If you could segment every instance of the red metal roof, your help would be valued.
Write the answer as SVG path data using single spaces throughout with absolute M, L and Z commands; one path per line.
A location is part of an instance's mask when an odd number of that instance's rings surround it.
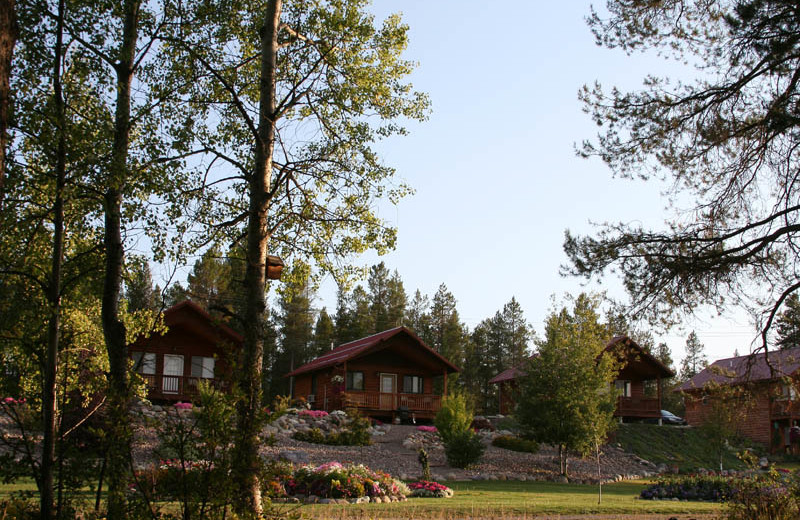
M 634 341 L 626 336 L 616 336 L 607 343 L 604 351 L 608 351 L 621 343 L 636 350 L 637 354 L 653 365 L 665 377 L 671 377 L 675 375 L 670 369 L 665 366 L 656 358 L 644 350 Z M 525 375 L 523 368 L 528 361 L 538 356 L 538 354 L 534 354 L 524 363 L 516 367 L 510 368 L 502 372 L 490 380 L 489 383 L 496 384 L 512 380 Z
M 341 345 L 327 353 L 298 368 L 286 375 L 287 377 L 318 370 L 331 366 L 337 365 L 360 355 L 377 346 L 383 342 L 399 334 L 407 334 L 422 348 L 426 350 L 450 368 L 454 372 L 461 371 L 446 359 L 429 347 L 407 327 L 397 327 Z
M 800 367 L 800 346 L 789 349 L 773 351 L 766 353 L 734 357 L 718 360 L 678 387 L 675 391 L 689 391 L 701 389 L 707 384 L 713 382 L 719 384 L 736 384 L 740 383 L 768 381 L 795 374 Z

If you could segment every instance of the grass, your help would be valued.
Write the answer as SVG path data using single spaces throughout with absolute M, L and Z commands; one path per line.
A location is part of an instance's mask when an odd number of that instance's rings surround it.
M 276 505 L 279 510 L 297 510 L 309 518 L 321 519 L 390 518 L 511 518 L 544 514 L 564 515 L 575 514 L 633 515 L 652 514 L 695 514 L 704 515 L 718 513 L 723 506 L 719 504 L 697 502 L 646 501 L 637 498 L 645 483 L 641 482 L 622 482 L 603 486 L 603 497 L 601 505 L 597 505 L 597 486 L 566 484 L 547 482 L 484 481 L 470 482 L 446 482 L 448 486 L 455 490 L 455 496 L 449 499 L 413 498 L 405 502 L 387 504 L 311 505 L 298 508 L 294 506 Z M 0 500 L 7 499 L 13 491 L 36 490 L 32 482 L 23 482 L 15 485 L 0 485 Z
M 481 481 L 476 482 L 447 482 L 455 491 L 455 497 L 448 499 L 414 498 L 402 503 L 350 505 L 344 506 L 317 505 L 302 507 L 301 512 L 314 519 L 337 518 L 506 518 L 547 514 L 559 515 L 588 514 L 614 515 L 619 514 L 639 515 L 646 514 L 715 514 L 724 507 L 719 504 L 698 502 L 645 501 L 637 498 L 645 484 L 641 482 L 623 482 L 603 486 L 602 504 L 597 505 L 597 486 L 553 483 L 549 482 Z
M 690 472 L 700 468 L 717 469 L 718 465 L 715 454 L 710 452 L 708 440 L 702 431 L 696 428 L 665 426 L 659 426 L 651 424 L 621 424 L 616 432 L 614 442 L 621 444 L 624 449 L 656 464 L 664 463 L 670 466 L 677 466 L 681 472 Z M 723 468 L 728 469 L 743 469 L 744 465 L 736 456 L 736 451 L 742 451 L 746 446 L 739 446 L 735 446 L 723 454 Z

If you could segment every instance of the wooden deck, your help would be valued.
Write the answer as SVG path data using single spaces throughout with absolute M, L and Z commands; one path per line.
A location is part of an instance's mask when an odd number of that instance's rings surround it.
M 643 418 L 661 418 L 660 405 L 659 398 L 649 398 L 625 397 L 619 396 L 617 403 L 617 407 L 614 415 L 618 417 Z
M 770 403 L 770 419 L 777 419 L 794 418 L 800 416 L 800 402 L 789 399 L 776 399 Z
M 215 388 L 222 389 L 227 388 L 227 383 L 221 380 L 213 378 L 206 378 L 179 376 L 163 375 L 159 374 L 149 375 L 140 375 L 145 381 L 148 388 L 148 398 L 152 401 L 190 401 L 197 396 L 198 390 L 198 382 L 203 381 Z
M 316 408 L 327 410 L 355 408 L 367 415 L 374 416 L 389 416 L 394 417 L 398 415 L 400 410 L 406 411 L 418 418 L 433 418 L 441 408 L 442 395 L 429 394 L 389 393 L 363 391 L 349 391 L 334 395 L 320 395 L 321 401 L 313 403 Z

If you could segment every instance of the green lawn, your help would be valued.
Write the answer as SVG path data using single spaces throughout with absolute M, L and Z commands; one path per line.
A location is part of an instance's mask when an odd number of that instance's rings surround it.
M 636 498 L 645 484 L 641 482 L 624 482 L 603 486 L 603 497 L 601 505 L 597 505 L 597 486 L 562 484 L 547 482 L 482 481 L 478 482 L 451 482 L 445 483 L 456 491 L 452 499 L 413 498 L 401 503 L 384 504 L 305 506 L 300 510 L 312 518 L 441 518 L 457 517 L 504 518 L 543 514 L 711 514 L 721 511 L 721 504 L 695 502 L 647 501 Z
M 451 482 L 445 483 L 456 491 L 452 499 L 412 498 L 405 502 L 388 504 L 312 505 L 299 507 L 282 505 L 276 505 L 279 509 L 290 510 L 299 509 L 306 517 L 336 519 L 361 518 L 444 518 L 468 516 L 474 518 L 505 518 L 543 514 L 711 514 L 721 511 L 721 504 L 697 502 L 645 501 L 637 498 L 645 482 L 623 482 L 603 486 L 603 497 L 601 505 L 597 504 L 597 486 L 541 482 L 481 481 L 477 482 Z M 32 482 L 24 482 L 12 486 L 0 484 L 0 500 L 8 497 L 12 491 L 36 490 Z

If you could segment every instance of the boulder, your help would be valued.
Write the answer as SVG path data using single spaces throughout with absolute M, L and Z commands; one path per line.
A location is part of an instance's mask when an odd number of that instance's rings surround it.
M 278 453 L 278 459 L 290 462 L 294 464 L 305 464 L 309 462 L 309 455 L 305 451 L 297 450 L 283 450 Z

